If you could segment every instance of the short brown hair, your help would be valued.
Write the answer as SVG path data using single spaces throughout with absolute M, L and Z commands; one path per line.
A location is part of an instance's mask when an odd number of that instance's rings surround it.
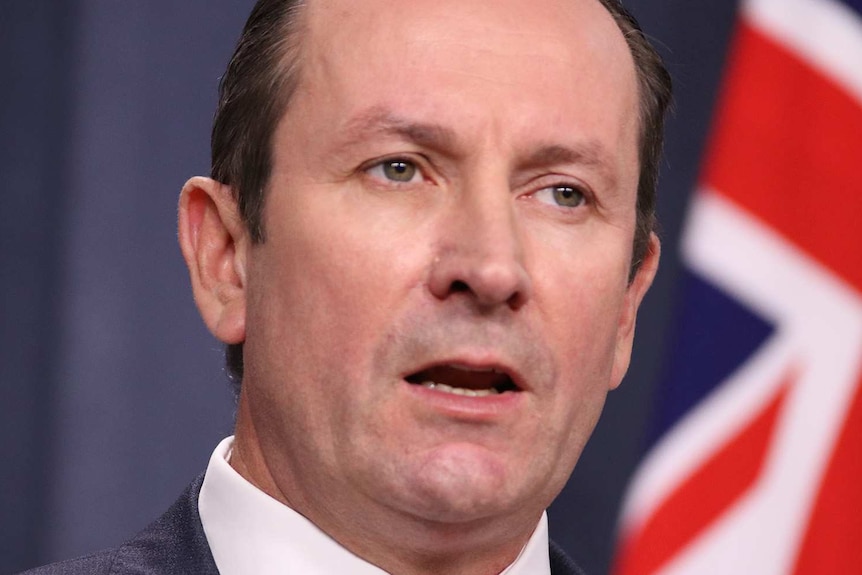
M 306 0 L 258 0 L 251 13 L 219 87 L 219 99 L 211 139 L 212 167 L 211 175 L 216 180 L 231 187 L 253 242 L 265 241 L 262 216 L 266 187 L 272 170 L 272 140 L 276 125 L 283 115 L 299 81 L 301 54 L 302 20 Z M 618 0 L 599 0 L 611 14 L 624 36 L 633 57 L 638 78 L 640 107 L 639 159 L 640 165 L 637 199 L 637 220 L 632 254 L 631 279 L 641 263 L 649 246 L 649 237 L 655 226 L 656 188 L 663 141 L 664 118 L 671 101 L 671 79 L 658 54 L 643 33 L 637 21 Z M 237 392 L 243 375 L 242 343 L 226 346 L 226 367 Z
M 650 235 L 656 228 L 656 191 L 664 138 L 664 120 L 672 99 L 672 79 L 659 54 L 648 40 L 634 16 L 617 0 L 600 0 L 603 6 L 610 12 L 623 34 L 633 58 L 638 78 L 640 107 L 639 161 L 640 168 L 637 197 L 637 214 L 630 279 L 634 276 L 648 250 Z

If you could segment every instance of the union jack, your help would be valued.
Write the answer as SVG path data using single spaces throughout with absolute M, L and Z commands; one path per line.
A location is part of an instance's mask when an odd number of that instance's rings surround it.
M 614 575 L 708 575 L 713 574 L 806 575 L 862 573 L 862 0 L 749 0 L 742 2 L 703 170 L 681 242 L 684 265 L 678 324 L 666 378 L 661 382 L 654 442 L 635 475 L 623 506 Z

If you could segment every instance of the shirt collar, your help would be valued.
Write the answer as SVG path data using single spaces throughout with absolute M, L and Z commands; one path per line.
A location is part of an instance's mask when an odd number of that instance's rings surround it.
M 199 510 L 204 531 L 215 561 L 221 575 L 273 575 L 293 572 L 314 575 L 340 575 L 344 573 L 359 575 L 388 575 L 385 571 L 363 560 L 340 545 L 303 516 L 258 489 L 236 472 L 228 463 L 233 436 L 223 440 L 215 449 L 210 459 L 199 496 Z M 515 561 L 500 575 L 550 575 L 547 516 L 544 512 L 534 533 Z

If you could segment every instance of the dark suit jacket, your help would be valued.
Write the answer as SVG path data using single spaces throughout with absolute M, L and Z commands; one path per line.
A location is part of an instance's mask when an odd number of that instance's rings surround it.
M 77 559 L 62 562 L 27 571 L 23 575 L 219 575 L 204 533 L 198 510 L 198 496 L 203 478 L 202 474 L 181 496 L 165 514 L 138 535 L 121 546 Z M 550 542 L 551 575 L 584 575 L 578 566 L 555 544 Z

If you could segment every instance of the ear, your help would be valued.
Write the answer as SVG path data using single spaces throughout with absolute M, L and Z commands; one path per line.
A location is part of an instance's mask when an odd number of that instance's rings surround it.
M 216 338 L 227 344 L 241 343 L 245 340 L 246 259 L 249 242 L 246 227 L 241 218 L 230 187 L 209 178 L 196 177 L 189 180 L 182 189 L 179 203 L 178 226 L 179 243 L 189 271 L 195 302 L 206 325 Z
M 642 301 L 653 281 L 658 268 L 660 256 L 660 242 L 655 233 L 651 233 L 649 242 L 644 259 L 634 277 L 627 288 L 619 321 L 613 369 L 610 384 L 610 389 L 614 389 L 619 385 L 629 366 L 631 355 L 637 312 Z

